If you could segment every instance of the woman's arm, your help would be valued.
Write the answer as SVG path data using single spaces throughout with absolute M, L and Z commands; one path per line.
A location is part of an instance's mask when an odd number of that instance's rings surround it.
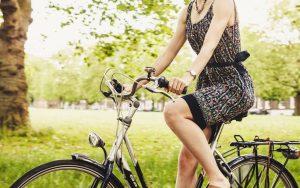
M 214 15 L 211 22 L 207 33 L 205 37 L 203 45 L 199 53 L 196 58 L 193 62 L 191 68 L 188 70 L 193 70 L 198 76 L 202 72 L 204 68 L 213 54 L 214 51 L 218 44 L 225 29 L 233 12 L 234 8 L 234 4 L 232 0 L 215 0 L 214 2 L 213 11 Z M 176 78 L 172 80 L 169 90 L 174 93 L 181 94 L 184 87 L 188 85 L 192 82 L 194 77 L 189 73 L 187 72 L 182 79 Z
M 156 67 L 156 71 L 155 75 L 157 76 L 161 74 L 171 63 L 176 56 L 186 40 L 186 31 L 185 33 L 186 23 L 187 7 L 185 7 L 181 12 L 179 16 L 179 17 L 176 30 L 173 36 L 163 54 L 159 57 L 154 65 L 155 69 Z
M 187 7 L 183 8 L 179 15 L 179 17 L 176 30 L 168 45 L 162 54 L 158 58 L 153 66 L 156 70 L 155 75 L 156 76 L 160 75 L 171 63 L 185 42 L 186 40 L 186 34 L 185 29 L 186 25 Z M 139 85 L 140 85 L 139 88 L 143 85 L 147 83 L 147 81 L 141 81 Z

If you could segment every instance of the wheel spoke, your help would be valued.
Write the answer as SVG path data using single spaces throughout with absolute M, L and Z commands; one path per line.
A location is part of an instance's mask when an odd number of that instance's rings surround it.
M 254 188 L 258 185 L 259 185 L 261 179 L 262 183 L 264 180 L 262 177 L 264 170 L 265 172 L 266 167 L 264 165 L 263 169 L 259 172 L 258 178 L 255 183 L 253 187 Z
M 100 181 L 100 179 L 99 178 L 95 178 L 91 187 L 92 188 L 96 188 L 98 185 Z
M 245 180 L 246 180 L 244 187 L 247 188 L 247 187 L 251 180 L 254 174 L 255 167 L 253 164 L 250 170 L 245 178 L 242 183 L 242 185 Z M 251 175 L 250 173 L 251 171 Z M 250 175 L 250 179 L 249 177 Z
M 261 171 L 260 171 L 258 176 L 258 180 L 256 180 L 255 186 L 256 184 L 260 185 L 260 181 L 263 182 L 265 178 L 262 178 L 263 172 L 265 171 L 266 167 L 265 165 Z M 254 188 L 256 186 L 252 187 Z
M 273 182 L 271 188 L 275 188 L 277 184 L 282 172 L 280 171 L 279 175 L 278 173 L 275 179 L 275 180 L 274 184 Z
M 239 167 L 238 172 L 238 179 L 240 186 L 241 184 L 242 180 L 241 177 L 242 179 L 241 174 L 241 169 Z
M 270 175 L 268 166 L 266 170 L 265 184 L 265 188 L 269 188 L 270 182 L 270 178 L 269 180 L 270 176 L 269 178 Z

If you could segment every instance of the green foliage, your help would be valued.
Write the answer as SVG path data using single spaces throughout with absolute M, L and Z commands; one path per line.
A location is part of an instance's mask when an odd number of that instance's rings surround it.
M 254 80 L 256 94 L 264 99 L 269 100 L 280 100 L 285 99 L 291 96 L 294 96 L 296 92 L 300 90 L 300 69 L 299 56 L 298 56 L 300 48 L 299 44 L 288 44 L 290 45 L 276 44 L 272 43 L 261 40 L 261 34 L 252 32 L 246 29 L 243 32 L 244 36 L 243 40 L 244 46 L 251 53 L 251 57 L 246 64 L 249 69 L 250 73 Z
M 243 43 L 245 48 L 250 51 L 251 57 L 247 65 L 255 83 L 255 88 L 256 94 L 266 100 L 280 100 L 289 98 L 291 96 L 295 96 L 300 90 L 300 60 L 299 56 L 300 46 L 300 39 L 293 41 L 288 41 L 283 44 L 273 40 L 268 31 L 274 28 L 277 28 L 280 21 L 284 19 L 290 20 L 283 27 L 287 28 L 288 31 L 299 30 L 300 26 L 299 21 L 300 16 L 299 5 L 297 6 L 297 2 L 293 0 L 287 1 L 279 1 L 270 12 L 270 18 L 271 28 L 267 31 L 263 32 L 255 32 L 246 27 L 243 31 Z
M 295 0 L 283 0 L 278 2 L 274 8 L 274 11 L 271 12 L 271 15 L 276 25 L 276 21 L 277 21 L 284 18 L 288 18 L 293 26 L 295 27 L 293 28 L 299 29 L 300 27 L 300 5 L 299 1 Z
M 48 61 L 40 59 L 27 59 L 27 67 L 26 71 L 27 79 L 29 83 L 29 89 L 28 94 L 31 99 L 31 101 L 40 99 L 49 100 L 47 101 L 55 100 L 67 102 L 77 102 L 84 99 L 89 103 L 93 103 L 100 100 L 102 97 L 98 92 L 100 80 L 101 72 L 106 68 L 98 64 L 94 64 L 88 67 L 88 64 L 84 64 L 79 57 L 73 57 L 71 53 L 68 55 L 65 53 L 52 58 L 50 63 L 49 59 Z
M 38 99 L 54 100 L 59 98 L 55 92 L 56 88 L 55 81 L 55 77 L 56 69 L 55 65 L 44 59 L 36 58 L 33 57 L 26 60 L 26 74 L 28 85 L 29 85 L 28 94 L 31 100 Z
M 178 9 L 171 0 L 152 0 L 138 1 L 124 0 L 120 1 L 94 0 L 89 0 L 85 3 L 77 6 L 71 1 L 62 2 L 52 1 L 49 7 L 63 14 L 66 19 L 62 21 L 62 27 L 68 26 L 79 22 L 83 27 L 81 31 L 86 38 L 93 37 L 102 43 L 107 36 L 102 34 L 108 34 L 111 38 L 117 33 L 124 33 L 127 27 L 133 27 L 136 31 L 140 30 L 136 24 L 136 22 L 140 22 L 141 20 L 146 19 L 149 21 L 149 25 L 145 28 L 151 28 L 151 25 L 158 26 L 162 29 L 166 29 L 166 23 L 173 19 L 176 14 L 177 16 Z M 104 25 L 111 26 L 103 30 L 98 28 Z M 114 28 L 117 28 L 117 32 Z M 153 29 L 157 31 L 157 28 Z M 150 20 L 146 18 L 151 18 Z
M 94 46 L 90 48 L 84 48 L 81 44 L 81 40 L 72 44 L 76 47 L 75 55 L 85 58 L 83 62 L 88 66 L 83 65 L 78 69 L 81 71 L 75 71 L 78 67 L 75 62 L 66 64 L 62 70 L 56 70 L 58 82 L 56 85 L 59 89 L 54 92 L 60 93 L 52 97 L 61 100 L 74 102 L 84 98 L 90 103 L 100 100 L 96 84 L 104 69 L 112 66 L 133 78 L 144 73 L 142 68 L 153 65 L 158 56 L 167 44 L 173 32 L 172 28 L 179 12 L 179 8 L 170 0 L 160 0 L 155 1 L 151 0 L 139 1 L 124 0 L 120 1 L 90 0 L 88 2 L 79 6 L 75 5 L 70 1 L 61 2 L 53 1 L 50 4 L 50 8 L 64 15 L 66 19 L 61 21 L 61 27 L 67 27 L 73 24 L 81 24 L 83 29 L 77 32 L 81 32 L 83 37 L 88 38 L 93 38 L 95 42 Z M 188 58 L 180 58 L 185 62 L 179 62 L 186 67 Z M 161 97 L 150 97 L 154 100 L 160 100 Z M 183 69 L 176 68 L 181 71 L 175 71 L 181 74 Z M 69 53 L 64 55 L 69 58 Z M 75 83 L 81 83 L 76 86 Z M 138 93 L 139 97 L 142 94 Z M 44 99 L 51 99 L 49 97 Z

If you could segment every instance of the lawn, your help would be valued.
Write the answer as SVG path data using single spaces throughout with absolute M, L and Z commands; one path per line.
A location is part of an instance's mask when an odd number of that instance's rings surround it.
M 30 135 L 22 133 L 14 134 L 9 136 L 1 135 L 0 140 L 0 188 L 10 187 L 8 186 L 24 173 L 37 165 L 54 160 L 61 159 L 69 159 L 72 153 L 82 153 L 100 161 L 103 159 L 101 150 L 89 147 L 87 136 L 90 131 L 95 131 L 106 141 L 107 147 L 110 147 L 115 135 L 116 123 L 116 113 L 112 111 L 70 110 L 46 109 L 30 109 L 30 115 L 32 126 L 36 132 Z M 177 157 L 181 144 L 164 123 L 162 113 L 156 112 L 138 112 L 133 121 L 133 125 L 129 131 L 129 137 L 131 140 L 147 181 L 150 187 L 174 187 L 177 167 Z M 229 148 L 229 144 L 233 139 L 233 134 L 240 134 L 245 138 L 250 140 L 256 135 L 263 137 L 269 137 L 276 140 L 299 140 L 300 130 L 300 117 L 282 116 L 258 116 L 250 115 L 241 122 L 233 122 L 225 127 L 223 134 L 220 140 L 221 152 Z M 299 160 L 294 160 L 289 162 L 288 167 L 296 178 L 300 183 L 300 165 Z M 283 159 L 280 155 L 278 160 L 282 161 Z

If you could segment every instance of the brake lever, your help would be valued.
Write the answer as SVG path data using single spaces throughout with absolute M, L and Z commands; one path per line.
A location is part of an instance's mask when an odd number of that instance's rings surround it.
M 162 91 L 158 92 L 160 93 L 172 100 L 172 102 L 175 102 L 175 99 L 170 95 L 166 92 Z
M 147 90 L 153 93 L 158 93 L 162 94 L 170 99 L 174 102 L 175 100 L 173 97 L 166 92 L 158 89 L 156 88 L 150 87 L 146 85 L 143 85 L 142 87 Z

